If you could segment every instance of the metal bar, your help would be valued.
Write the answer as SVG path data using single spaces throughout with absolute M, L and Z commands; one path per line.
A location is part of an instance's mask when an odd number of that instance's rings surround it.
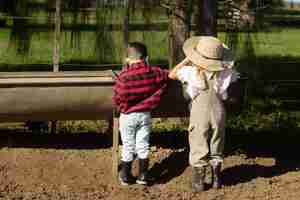
M 112 85 L 114 82 L 111 77 L 101 77 L 101 79 L 98 77 L 84 77 L 72 78 L 74 77 L 66 78 L 61 77 L 59 78 L 12 78 L 0 79 L 0 87 L 9 86 L 9 87 L 16 86 L 65 86 L 69 85 L 73 86 L 82 85 L 100 85 L 98 84 L 105 85 Z
M 54 73 L 52 72 L 0 72 L 0 79 L 9 78 L 56 78 L 60 77 L 67 78 L 73 77 L 71 78 L 86 77 L 104 77 L 108 78 L 112 76 L 112 70 L 106 70 L 104 71 L 71 71 Z

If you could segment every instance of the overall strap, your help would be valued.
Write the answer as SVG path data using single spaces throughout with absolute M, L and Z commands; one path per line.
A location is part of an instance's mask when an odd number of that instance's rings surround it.
M 213 74 L 208 81 L 209 87 L 209 106 L 212 107 L 213 105 L 213 96 L 216 96 L 216 92 L 214 88 L 214 84 L 218 83 L 217 82 L 217 73 L 219 72 L 213 72 Z

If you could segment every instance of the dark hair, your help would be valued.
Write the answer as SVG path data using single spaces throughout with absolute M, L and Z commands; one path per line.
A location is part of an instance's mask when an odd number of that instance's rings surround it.
M 143 44 L 139 42 L 132 42 L 128 44 L 127 55 L 129 58 L 136 59 L 144 59 L 148 56 L 147 51 L 147 47 Z

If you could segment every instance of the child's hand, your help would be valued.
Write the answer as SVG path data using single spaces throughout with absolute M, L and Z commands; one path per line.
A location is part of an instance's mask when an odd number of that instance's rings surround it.
M 125 63 L 128 64 L 129 64 L 131 60 L 129 59 L 131 58 L 126 57 L 125 59 Z
M 188 58 L 186 58 L 183 60 L 172 69 L 169 73 L 169 77 L 170 79 L 174 79 L 174 80 L 178 79 L 177 75 L 177 71 L 188 64 L 190 61 Z

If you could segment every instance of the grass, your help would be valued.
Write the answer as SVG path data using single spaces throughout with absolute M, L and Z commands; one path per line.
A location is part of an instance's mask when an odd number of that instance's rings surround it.
M 240 33 L 238 37 L 240 42 L 237 48 L 237 58 L 239 59 L 245 56 L 244 54 L 245 44 L 247 37 L 251 37 L 253 48 L 254 46 L 255 54 L 259 57 L 271 56 L 288 57 L 300 57 L 300 47 L 294 44 L 298 40 L 298 36 L 300 33 L 300 29 L 292 28 L 287 28 L 283 29 L 277 28 L 273 28 L 268 31 L 259 32 L 255 33 Z M 225 34 L 220 32 L 219 37 L 223 40 L 225 40 Z
M 268 32 L 251 33 L 250 35 L 243 33 L 239 34 L 239 43 L 236 54 L 238 61 L 248 56 L 245 50 L 245 42 L 247 37 L 251 37 L 255 55 L 258 57 L 262 57 L 295 58 L 300 57 L 300 46 L 295 44 L 300 33 L 300 29 L 286 29 L 282 30 L 278 29 L 273 29 Z M 96 45 L 101 45 L 96 43 L 95 33 L 91 32 L 84 32 L 80 33 L 80 39 L 77 44 L 71 47 L 71 32 L 64 32 L 64 33 L 61 39 L 61 63 L 121 63 L 123 38 L 121 32 L 112 32 L 113 41 L 112 42 L 113 54 L 111 59 L 106 61 L 98 61 L 95 52 Z M 53 43 L 52 45 L 53 34 L 45 32 L 36 33 L 32 35 L 30 50 L 27 56 L 19 55 L 17 54 L 15 48 L 9 43 L 10 30 L 6 29 L 2 29 L 0 33 L 0 47 L 1 64 L 29 64 L 52 63 L 52 55 Z M 140 41 L 145 43 L 149 49 L 150 60 L 156 62 L 167 61 L 168 57 L 168 36 L 166 32 L 132 32 L 130 35 L 130 41 Z M 222 33 L 219 33 L 219 37 L 224 40 L 226 34 Z
M 0 32 L 0 55 L 1 57 L 0 64 L 39 64 L 44 63 L 48 64 L 52 63 L 53 39 L 53 34 L 45 32 L 37 33 L 32 35 L 30 50 L 26 56 L 18 55 L 15 48 L 10 44 L 9 40 L 10 30 L 5 29 Z M 91 32 L 87 32 L 81 33 L 79 42 L 72 47 L 71 44 L 71 32 L 64 32 L 61 41 L 61 63 L 99 63 L 95 51 L 97 45 L 102 45 L 96 43 L 95 33 Z M 130 35 L 130 40 L 143 42 L 148 46 L 149 54 L 152 60 L 166 60 L 168 54 L 167 45 L 168 41 L 166 33 L 158 32 L 149 32 L 135 33 L 135 32 Z M 123 38 L 121 32 L 113 32 L 112 35 L 113 39 L 112 44 L 113 52 L 112 59 L 100 63 L 102 64 L 107 63 L 121 63 L 123 48 Z

